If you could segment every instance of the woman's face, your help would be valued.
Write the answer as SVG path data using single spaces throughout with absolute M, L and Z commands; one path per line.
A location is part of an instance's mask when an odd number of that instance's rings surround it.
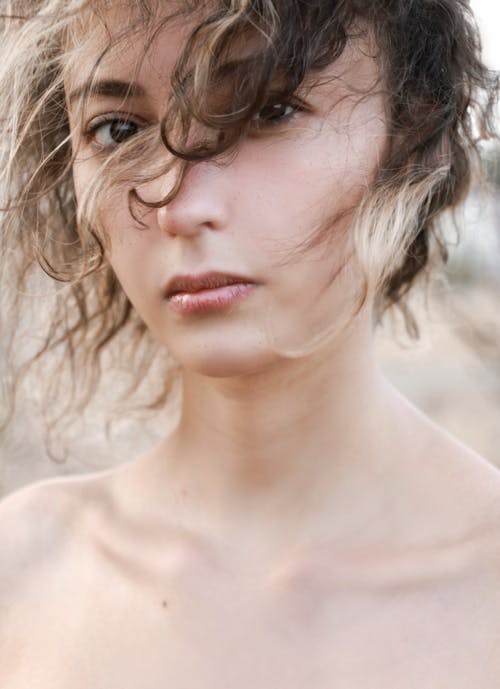
M 365 44 L 351 44 L 339 60 L 321 74 L 323 81 L 302 93 L 309 109 L 296 112 L 288 102 L 272 108 L 274 120 L 271 124 L 268 108 L 257 116 L 260 134 L 242 139 L 235 157 L 225 165 L 208 160 L 190 169 L 176 198 L 164 208 L 149 210 L 143 219 L 148 229 L 140 229 L 129 213 L 128 184 L 118 188 L 99 206 L 99 215 L 111 241 L 108 259 L 130 301 L 152 331 L 182 366 L 213 376 L 235 375 L 259 370 L 284 356 L 280 351 L 306 347 L 312 336 L 341 322 L 352 306 L 360 275 L 348 258 L 350 253 L 349 212 L 330 227 L 328 243 L 300 251 L 312 232 L 329 218 L 355 207 L 374 173 L 387 141 L 384 101 L 377 88 L 378 68 Z M 145 50 L 144 38 L 136 33 L 107 56 L 98 68 L 97 79 L 104 87 L 87 101 L 83 130 L 94 130 L 86 136 L 77 132 L 78 97 L 69 106 L 77 153 L 73 168 L 77 199 L 82 195 L 111 151 L 127 137 L 160 120 L 169 91 L 169 76 L 182 45 L 186 29 L 173 24 L 164 29 L 149 48 L 126 100 L 119 84 L 110 88 L 109 82 L 129 83 Z M 180 294 L 167 298 L 167 284 L 177 276 L 199 277 L 214 272 L 241 277 L 241 285 L 192 294 L 197 284 L 177 283 Z M 67 70 L 67 98 L 90 79 L 104 42 L 96 36 L 81 53 L 77 69 Z M 153 201 L 164 197 L 174 183 L 175 169 L 138 189 L 142 198 Z M 123 18 L 117 11 L 109 21 L 118 27 Z M 158 142 L 158 155 L 166 160 L 170 154 Z

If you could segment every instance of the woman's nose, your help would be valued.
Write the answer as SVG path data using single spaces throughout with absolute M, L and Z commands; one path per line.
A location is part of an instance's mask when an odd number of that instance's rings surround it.
M 230 173 L 227 169 L 208 162 L 202 162 L 192 167 L 188 170 L 176 195 L 172 201 L 156 210 L 156 222 L 161 232 L 173 237 L 192 237 L 205 230 L 218 230 L 227 225 L 229 217 L 229 203 L 227 183 Z M 165 178 L 160 185 L 160 194 L 157 198 L 165 197 L 172 187 L 172 175 L 167 175 L 170 186 Z

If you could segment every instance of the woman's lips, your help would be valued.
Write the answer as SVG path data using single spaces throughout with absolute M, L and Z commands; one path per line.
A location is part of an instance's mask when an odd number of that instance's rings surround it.
M 232 283 L 220 287 L 201 289 L 197 291 L 189 292 L 177 292 L 168 298 L 168 303 L 172 309 L 181 314 L 206 313 L 225 309 L 240 302 L 252 293 L 257 285 L 254 283 Z

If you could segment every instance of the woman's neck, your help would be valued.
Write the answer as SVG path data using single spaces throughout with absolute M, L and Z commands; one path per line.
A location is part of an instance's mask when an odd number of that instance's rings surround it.
M 361 333 L 353 330 L 332 353 L 307 360 L 288 360 L 260 374 L 232 379 L 209 379 L 190 373 L 184 374 L 182 415 L 178 428 L 158 449 L 168 463 L 168 479 L 181 487 L 215 535 L 254 536 L 260 543 L 293 537 L 307 539 L 313 532 L 318 539 L 323 528 L 327 538 L 335 528 L 340 534 L 359 526 L 360 517 L 373 511 L 383 492 L 381 486 L 399 453 L 396 443 L 398 415 L 402 421 L 404 404 L 383 377 L 374 359 L 370 332 Z M 353 517 L 356 525 L 346 523 Z

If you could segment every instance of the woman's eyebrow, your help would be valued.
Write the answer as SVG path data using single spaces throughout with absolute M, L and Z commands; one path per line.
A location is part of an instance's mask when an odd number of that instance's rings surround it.
M 136 82 L 130 82 L 113 79 L 94 80 L 92 79 L 75 88 L 69 95 L 68 98 L 69 105 L 83 96 L 89 96 L 87 95 L 117 98 L 123 99 L 129 97 L 145 97 L 145 91 L 143 87 Z

